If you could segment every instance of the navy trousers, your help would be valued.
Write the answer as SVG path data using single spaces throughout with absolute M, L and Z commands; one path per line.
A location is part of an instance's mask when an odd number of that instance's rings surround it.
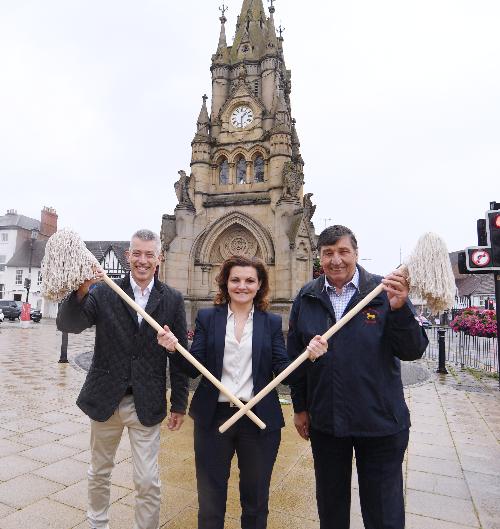
M 269 489 L 272 471 L 277 455 L 281 438 L 281 430 L 267 432 L 261 430 L 245 415 L 223 434 L 219 433 L 218 427 L 234 414 L 239 409 L 224 403 L 218 405 L 215 423 L 211 429 L 204 429 L 194 424 L 194 446 L 199 505 L 198 520 L 198 529 L 224 529 L 228 482 L 232 458 L 236 451 L 240 476 L 240 501 L 242 509 L 241 529 L 263 529 L 267 528 Z
M 310 436 L 315 468 L 317 501 L 321 529 L 350 529 L 351 481 L 353 448 L 355 452 L 361 508 L 365 529 L 404 529 L 405 523 L 402 464 L 409 437 L 409 430 L 406 429 L 394 435 L 382 437 L 337 437 L 311 428 Z

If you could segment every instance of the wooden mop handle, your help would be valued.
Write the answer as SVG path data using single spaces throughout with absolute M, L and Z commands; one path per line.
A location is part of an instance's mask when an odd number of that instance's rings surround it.
M 306 349 L 302 354 L 295 359 L 289 366 L 276 377 L 246 404 L 224 423 L 219 428 L 219 432 L 223 433 L 246 413 L 250 409 L 270 392 L 285 378 L 308 358 L 309 354 Z M 327 340 L 364 308 L 368 303 L 383 291 L 383 286 L 381 283 L 337 322 L 324 333 L 321 337 Z
M 233 403 L 241 409 L 245 406 L 243 403 L 223 386 L 223 384 L 215 377 L 178 342 L 175 347 L 177 351 L 181 354 L 209 380 Z M 133 300 L 110 278 L 105 274 L 103 278 L 104 282 L 138 313 L 157 331 L 164 331 L 164 329 L 141 307 Z M 252 421 L 261 429 L 265 429 L 266 425 L 250 410 L 244 411 Z

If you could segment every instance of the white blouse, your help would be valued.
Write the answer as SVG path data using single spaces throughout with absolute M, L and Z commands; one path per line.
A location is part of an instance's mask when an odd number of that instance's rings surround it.
M 247 402 L 254 396 L 253 389 L 252 366 L 252 351 L 253 317 L 254 311 L 253 306 L 245 324 L 240 342 L 238 342 L 235 336 L 235 317 L 228 305 L 228 312 L 225 339 L 225 344 L 223 361 L 221 382 L 230 392 L 241 400 Z M 218 402 L 228 402 L 228 398 L 220 392 Z

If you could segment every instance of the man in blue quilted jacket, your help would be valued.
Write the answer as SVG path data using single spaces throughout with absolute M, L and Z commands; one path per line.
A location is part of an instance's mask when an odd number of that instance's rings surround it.
M 408 444 L 410 421 L 409 412 L 404 399 L 399 360 L 414 360 L 421 357 L 428 343 L 425 333 L 415 317 L 408 299 L 408 283 L 403 273 L 397 270 L 384 278 L 371 274 L 358 265 L 357 240 L 350 229 L 339 224 L 325 229 L 318 238 L 319 257 L 324 273 L 301 289 L 294 302 L 291 312 L 287 345 L 289 356 L 294 359 L 303 351 L 313 336 L 322 334 L 380 283 L 384 284 L 384 291 L 374 299 L 329 340 L 328 352 L 308 367 L 304 377 L 292 387 L 295 426 L 300 436 L 311 441 L 315 468 L 317 501 L 321 529 L 350 529 L 351 478 L 353 450 L 355 454 L 361 507 L 365 529 L 404 529 L 405 524 L 402 467 L 403 457 Z

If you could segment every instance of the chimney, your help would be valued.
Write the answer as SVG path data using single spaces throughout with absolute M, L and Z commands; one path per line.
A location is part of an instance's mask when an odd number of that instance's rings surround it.
M 10 209 L 9 211 L 8 209 L 6 215 L 17 215 L 17 210 L 13 209 Z
M 57 222 L 58 216 L 55 209 L 51 207 L 44 206 L 41 212 L 41 220 L 40 231 L 41 235 L 49 237 L 57 231 Z

